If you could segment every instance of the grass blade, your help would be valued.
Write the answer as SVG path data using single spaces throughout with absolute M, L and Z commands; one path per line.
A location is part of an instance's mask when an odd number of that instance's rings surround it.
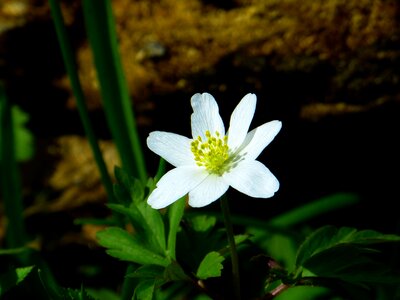
M 18 248 L 24 246 L 27 241 L 27 235 L 25 229 L 23 214 L 23 208 L 21 190 L 21 180 L 15 156 L 15 149 L 14 133 L 11 109 L 11 105 L 6 95 L 5 89 L 0 81 L 0 162 L 1 166 L 0 171 L 2 197 L 4 202 L 4 206 L 5 214 L 8 220 L 6 240 L 8 248 Z
M 92 49 L 104 107 L 107 120 L 113 137 L 121 157 L 123 168 L 127 170 L 129 174 L 139 179 L 143 182 L 146 182 L 147 174 L 143 155 L 132 109 L 127 84 L 124 75 L 118 49 L 114 20 L 112 12 L 111 4 L 109 0 L 83 0 L 83 12 L 89 41 Z
M 113 191 L 113 186 L 99 146 L 92 127 L 89 116 L 87 107 L 86 107 L 84 94 L 80 83 L 76 63 L 64 23 L 60 7 L 59 1 L 55 0 L 49 0 L 52 15 L 64 62 L 71 84 L 72 89 L 75 97 L 77 106 L 84 129 L 90 145 L 97 165 L 100 172 L 102 182 L 108 196 L 110 202 L 115 203 Z

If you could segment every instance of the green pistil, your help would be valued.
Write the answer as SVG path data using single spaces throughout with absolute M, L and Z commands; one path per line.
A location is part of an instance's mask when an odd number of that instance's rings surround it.
M 195 160 L 197 165 L 206 168 L 210 173 L 219 175 L 220 176 L 230 168 L 228 163 L 229 157 L 229 148 L 227 142 L 229 137 L 225 136 L 221 138 L 220 134 L 217 130 L 214 136 L 211 135 L 210 131 L 206 131 L 205 135 L 207 139 L 204 143 L 200 136 L 197 137 L 197 139 L 193 140 L 191 144 L 191 150 L 194 155 Z

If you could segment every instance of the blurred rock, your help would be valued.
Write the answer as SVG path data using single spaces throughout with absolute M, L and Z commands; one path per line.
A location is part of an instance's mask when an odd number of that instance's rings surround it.
M 104 203 L 107 196 L 100 180 L 100 175 L 90 147 L 86 139 L 78 136 L 64 136 L 57 139 L 54 145 L 49 146 L 47 150 L 50 155 L 58 159 L 54 166 L 54 170 L 46 181 L 45 186 L 51 191 L 52 197 L 52 201 L 40 201 L 40 198 L 32 205 L 26 209 L 26 214 L 29 215 L 37 213 L 42 213 L 66 211 L 92 203 Z M 119 159 L 114 144 L 108 141 L 100 141 L 99 144 L 110 175 L 113 179 L 114 169 L 115 165 L 120 165 Z
M 140 130 L 150 129 L 158 116 L 153 114 L 156 99 L 168 101 L 178 98 L 189 99 L 194 92 L 207 91 L 224 95 L 223 99 L 238 100 L 239 96 L 252 91 L 265 101 L 259 103 L 261 114 L 273 111 L 275 117 L 285 120 L 318 121 L 325 117 L 336 117 L 346 114 L 361 114 L 389 104 L 399 103 L 400 39 L 399 2 L 390 0 L 246 0 L 226 1 L 217 5 L 211 1 L 189 0 L 184 1 L 166 0 L 112 0 L 120 51 Z M 78 206 L 82 202 L 105 198 L 90 151 L 83 138 L 68 136 L 83 134 L 68 80 L 63 67 L 47 1 L 3 0 L 0 5 L 0 79 L 6 82 L 11 99 L 32 115 L 30 125 L 34 135 L 49 140 L 56 138 L 61 159 L 55 166 L 47 166 L 52 173 L 46 185 L 59 192 L 55 201 L 44 208 L 49 211 Z M 85 36 L 80 1 L 64 0 L 61 5 L 76 53 L 81 79 L 91 113 L 97 117 L 102 108 L 96 76 L 89 47 Z M 100 128 L 107 128 L 103 117 L 94 118 Z M 169 116 L 171 112 L 161 109 L 160 115 Z M 40 210 L 35 205 L 28 213 Z M 175 117 L 167 122 L 177 122 Z
M 205 89 L 229 90 L 245 83 L 255 92 L 269 88 L 266 78 L 271 71 L 276 76 L 290 76 L 299 81 L 308 76 L 316 80 L 315 91 L 308 85 L 299 97 L 303 102 L 341 102 L 357 104 L 367 103 L 383 96 L 397 98 L 399 54 L 399 5 L 397 1 L 385 0 L 361 0 L 357 1 L 329 0 L 306 1 L 288 0 L 247 0 L 225 1 L 223 5 L 212 5 L 210 1 L 190 0 L 177 2 L 173 0 L 142 0 L 138 1 L 114 0 L 113 5 L 120 48 L 127 79 L 140 124 L 148 126 L 151 122 L 146 112 L 155 108 L 151 104 L 155 96 L 181 92 L 189 94 Z M 8 55 L 21 55 L 12 48 L 19 46 L 13 41 L 14 27 L 25 26 L 27 34 L 34 34 L 28 29 L 38 22 L 48 22 L 47 30 L 52 23 L 46 1 L 5 0 L 0 7 L 0 27 L 7 38 L 0 37 L 0 42 Z M 73 43 L 78 47 L 76 54 L 83 86 L 91 109 L 101 109 L 99 89 L 89 47 L 85 39 L 79 1 L 62 1 L 63 10 Z M 31 72 L 23 71 L 24 66 L 19 64 L 12 66 L 18 57 L 1 62 L 7 65 L 6 71 L 19 70 L 20 75 L 5 73 L 6 80 L 12 80 L 14 75 L 25 81 L 34 80 Z M 67 77 L 53 74 L 51 85 L 54 89 L 61 89 L 69 93 L 66 107 L 75 108 Z M 38 39 L 42 59 L 49 55 L 45 51 L 53 49 Z M 57 43 L 54 37 L 45 43 Z M 41 32 L 33 32 L 39 37 Z M 23 52 L 29 58 L 30 53 Z M 29 59 L 41 59 L 37 56 Z

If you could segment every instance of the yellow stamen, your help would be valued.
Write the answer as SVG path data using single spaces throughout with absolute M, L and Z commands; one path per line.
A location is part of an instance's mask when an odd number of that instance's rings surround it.
M 191 150 L 194 155 L 195 160 L 197 165 L 206 168 L 210 173 L 219 175 L 220 176 L 229 169 L 229 148 L 227 142 L 229 137 L 225 136 L 221 139 L 220 134 L 217 130 L 214 137 L 211 135 L 210 131 L 206 131 L 205 135 L 207 139 L 204 143 L 200 136 L 193 140 L 191 144 Z

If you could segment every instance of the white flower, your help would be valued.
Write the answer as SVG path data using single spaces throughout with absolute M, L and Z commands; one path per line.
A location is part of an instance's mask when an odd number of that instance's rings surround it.
M 147 203 L 156 209 L 164 208 L 189 193 L 189 205 L 193 207 L 202 207 L 208 205 L 222 196 L 230 186 L 239 191 L 252 197 L 261 198 L 271 198 L 279 188 L 279 183 L 275 176 L 261 163 L 256 159 L 263 150 L 274 138 L 282 126 L 281 121 L 272 121 L 264 124 L 248 132 L 249 127 L 254 115 L 256 104 L 256 96 L 248 93 L 240 102 L 231 115 L 229 131 L 225 134 L 225 128 L 219 113 L 218 105 L 212 95 L 204 93 L 195 95 L 190 99 L 193 110 L 191 117 L 192 139 L 173 133 L 157 131 L 151 133 L 147 139 L 147 145 L 154 152 L 176 167 L 168 172 L 158 181 L 156 189 L 151 193 Z

